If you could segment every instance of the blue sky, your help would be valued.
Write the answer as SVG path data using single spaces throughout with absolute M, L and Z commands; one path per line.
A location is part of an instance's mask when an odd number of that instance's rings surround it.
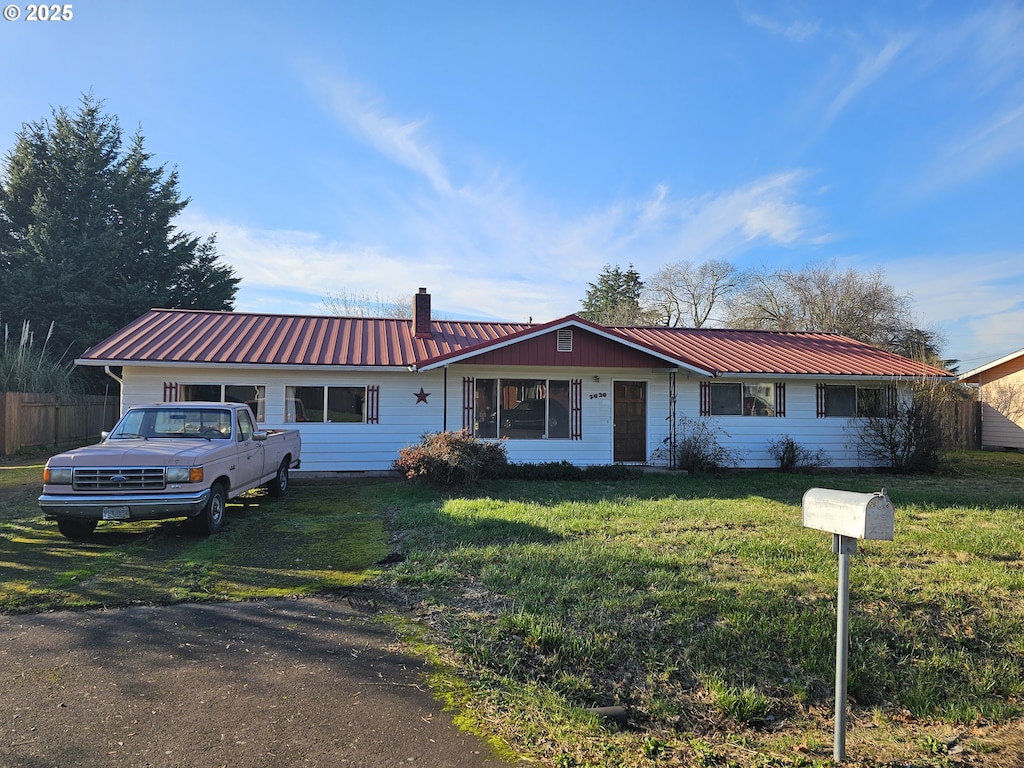
M 944 353 L 969 370 L 1024 346 L 1024 4 L 1016 2 L 757 2 L 741 0 L 442 2 L 327 2 L 85 0 L 72 3 L 70 21 L 25 22 L 28 4 L 18 3 L 21 19 L 0 23 L 0 149 L 7 153 L 23 123 L 51 117 L 51 107 L 73 107 L 90 90 L 131 134 L 139 126 L 156 161 L 178 168 L 181 191 L 192 200 L 179 224 L 197 235 L 217 232 L 222 255 L 242 279 L 237 309 L 279 312 L 320 312 L 330 291 L 406 297 L 426 286 L 437 314 L 460 319 L 551 320 L 573 312 L 604 265 L 634 265 L 644 278 L 678 260 L 726 259 L 739 266 L 799 267 L 831 261 L 865 271 L 880 267 L 896 290 L 911 293 L 919 322 L 945 335 Z

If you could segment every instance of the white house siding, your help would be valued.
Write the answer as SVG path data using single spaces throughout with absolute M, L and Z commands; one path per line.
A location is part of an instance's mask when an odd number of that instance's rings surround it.
M 277 371 L 270 369 L 246 368 L 125 367 L 123 373 L 122 411 L 134 405 L 163 400 L 165 382 L 199 384 L 263 385 L 267 387 L 266 428 L 291 428 L 300 430 L 302 438 L 302 464 L 300 472 L 374 472 L 389 469 L 400 449 L 417 442 L 424 432 L 443 429 L 443 372 L 412 374 L 408 372 L 367 370 L 343 371 Z M 285 387 L 300 386 L 379 386 L 379 424 L 355 424 L 285 423 L 284 418 Z M 429 395 L 424 402 L 417 402 L 416 394 L 421 388 Z M 461 419 L 461 410 L 454 415 Z
M 647 383 L 647 456 L 669 435 L 665 418 L 667 412 L 668 372 L 653 372 L 649 369 L 604 369 L 598 370 L 560 367 L 534 368 L 480 367 L 464 364 L 449 367 L 448 400 L 449 429 L 459 429 L 462 425 L 462 382 L 464 377 L 476 379 L 507 378 L 565 380 L 580 379 L 582 384 L 582 439 L 542 439 L 534 440 L 510 439 L 504 442 L 509 460 L 520 463 L 534 463 L 567 461 L 578 466 L 613 464 L 613 383 L 618 380 L 643 381 Z
M 728 451 L 738 467 L 747 468 L 764 468 L 776 466 L 776 461 L 769 451 L 771 443 L 787 436 L 812 453 L 821 451 L 833 467 L 852 468 L 872 463 L 860 455 L 857 420 L 832 417 L 816 417 L 816 388 L 824 380 L 773 378 L 769 376 L 755 380 L 764 383 L 786 382 L 786 416 L 700 416 L 700 379 L 677 378 L 677 418 L 683 417 L 692 422 L 706 422 L 712 429 L 720 445 Z M 724 377 L 715 381 L 754 383 L 754 378 L 731 379 Z
M 667 467 L 670 459 L 664 449 L 669 433 L 669 373 L 647 369 L 488 368 L 462 364 L 443 369 L 420 373 L 397 370 L 279 370 L 250 367 L 127 367 L 123 368 L 122 411 L 131 406 L 164 399 L 164 383 L 260 385 L 267 387 L 266 428 L 299 428 L 303 443 L 301 472 L 376 472 L 388 470 L 402 448 L 418 443 L 423 433 L 461 429 L 463 413 L 463 378 L 512 378 L 580 379 L 582 383 L 582 439 L 506 440 L 508 458 L 515 462 L 567 461 L 579 466 L 612 464 L 613 460 L 613 383 L 618 380 L 643 381 L 647 384 L 647 452 L 650 463 Z M 771 467 L 776 463 L 768 451 L 770 442 L 787 435 L 810 452 L 822 450 L 835 467 L 855 467 L 870 463 L 859 456 L 855 424 L 845 418 L 816 418 L 816 387 L 819 380 L 787 380 L 785 417 L 709 417 L 720 441 L 741 467 Z M 379 386 L 379 424 L 284 423 L 285 387 L 298 386 Z M 699 420 L 700 379 L 676 374 L 676 419 Z M 425 402 L 417 396 L 421 389 L 426 395 Z
M 122 411 L 135 405 L 163 400 L 165 383 L 259 385 L 267 387 L 266 428 L 297 428 L 302 436 L 302 472 L 376 472 L 389 469 L 402 448 L 418 443 L 423 433 L 462 428 L 462 383 L 464 375 L 476 378 L 519 378 L 582 379 L 582 440 L 507 440 L 508 459 L 517 462 L 567 461 L 580 466 L 612 463 L 612 375 L 602 370 L 596 383 L 592 371 L 558 369 L 488 369 L 453 366 L 448 369 L 447 384 L 444 369 L 414 374 L 407 371 L 276 371 L 271 369 L 210 367 L 126 367 L 123 372 Z M 312 386 L 379 386 L 379 424 L 284 423 L 285 386 Z M 662 403 L 667 400 L 667 374 L 623 369 L 614 378 L 648 381 L 648 454 L 667 436 Z M 428 395 L 425 402 L 418 402 L 417 395 L 421 389 Z M 447 385 L 447 413 L 444 394 Z

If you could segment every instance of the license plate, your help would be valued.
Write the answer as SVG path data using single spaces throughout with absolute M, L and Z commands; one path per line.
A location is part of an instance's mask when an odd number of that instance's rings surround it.
M 130 516 L 130 508 L 126 506 L 118 506 L 116 507 L 104 507 L 102 510 L 102 520 L 127 520 Z

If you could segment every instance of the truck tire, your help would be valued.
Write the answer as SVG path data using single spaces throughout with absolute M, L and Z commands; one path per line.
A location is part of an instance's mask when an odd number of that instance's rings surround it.
M 206 505 L 199 515 L 191 518 L 191 523 L 194 530 L 201 535 L 211 535 L 219 532 L 224 526 L 226 506 L 226 493 L 221 483 L 215 483 L 211 488 L 210 496 Z
M 97 524 L 96 520 L 65 518 L 58 518 L 56 522 L 60 533 L 69 539 L 79 541 L 88 539 L 95 530 Z
M 274 478 L 267 485 L 268 492 L 273 497 L 279 498 L 284 496 L 287 491 L 289 483 L 289 471 L 288 460 L 286 457 L 280 465 Z

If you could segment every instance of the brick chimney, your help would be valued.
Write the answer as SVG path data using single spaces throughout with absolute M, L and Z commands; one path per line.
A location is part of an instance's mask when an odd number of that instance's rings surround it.
M 414 317 L 414 328 L 415 338 L 432 338 L 431 325 L 431 298 L 426 288 L 420 287 L 418 292 L 414 297 L 414 305 L 413 309 Z

